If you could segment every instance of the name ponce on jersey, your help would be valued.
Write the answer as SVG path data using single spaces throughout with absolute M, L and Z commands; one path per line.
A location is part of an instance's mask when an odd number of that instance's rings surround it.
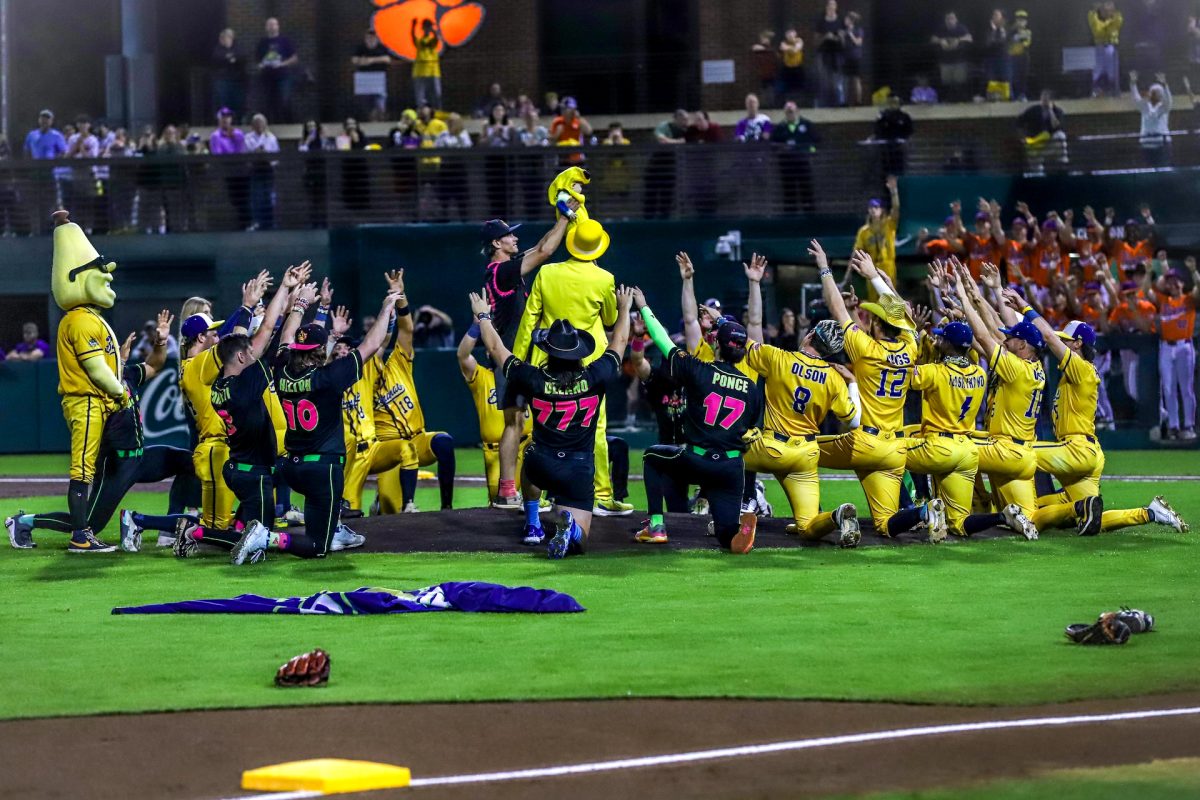
M 712 379 L 712 383 L 733 391 L 740 392 L 749 392 L 750 388 L 750 382 L 744 377 L 736 377 L 723 374 L 719 372 L 714 372 Z

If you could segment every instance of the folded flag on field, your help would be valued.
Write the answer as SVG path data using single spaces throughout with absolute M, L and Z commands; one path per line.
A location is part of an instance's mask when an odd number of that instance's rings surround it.
M 547 589 L 512 587 L 482 582 L 447 582 L 422 589 L 407 591 L 367 587 L 341 592 L 325 590 L 307 597 L 276 598 L 247 594 L 225 599 L 206 599 L 114 608 L 112 614 L 215 613 L 346 615 L 381 614 L 439 611 L 555 613 L 581 612 L 585 610 L 572 596 Z

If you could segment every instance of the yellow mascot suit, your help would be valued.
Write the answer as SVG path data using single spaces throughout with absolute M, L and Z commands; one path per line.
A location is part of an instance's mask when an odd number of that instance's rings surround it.
M 70 222 L 68 212 L 60 210 L 54 214 L 52 290 L 56 303 L 65 313 L 57 332 L 57 351 L 59 386 L 64 416 L 70 433 L 71 457 L 68 503 L 73 529 L 71 552 L 86 551 L 91 532 L 87 526 L 87 498 L 94 473 L 105 424 L 110 415 L 130 402 L 119 376 L 122 371 L 117 337 L 99 311 L 114 306 L 115 294 L 110 284 L 116 264 L 105 260 L 97 251 L 77 224 Z

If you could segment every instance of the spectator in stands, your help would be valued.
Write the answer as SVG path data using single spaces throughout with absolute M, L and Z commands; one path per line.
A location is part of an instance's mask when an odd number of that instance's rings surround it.
M 719 124 L 711 120 L 707 111 L 699 110 L 690 115 L 690 119 L 685 134 L 685 139 L 689 144 L 696 143 L 718 143 L 723 141 L 723 131 Z
M 984 37 L 983 44 L 985 90 L 989 100 L 1008 99 L 1003 91 L 999 91 L 993 84 L 1007 84 L 1009 93 L 1011 93 L 1011 67 L 1009 53 L 1009 31 L 1003 10 L 993 9 Z
M 762 92 L 773 91 L 777 94 L 782 87 L 776 84 L 780 81 L 780 53 L 774 44 L 775 32 L 768 29 L 760 32 L 758 39 L 751 47 L 751 58 L 754 72 L 758 80 L 758 90 Z
M 740 142 L 754 142 L 765 141 L 769 139 L 771 128 L 771 123 L 769 117 L 761 112 L 757 95 L 751 93 L 746 96 L 745 101 L 746 115 L 735 125 L 735 139 Z
M 212 155 L 234 155 L 246 152 L 245 134 L 233 125 L 233 111 L 227 107 L 222 107 L 217 114 L 218 125 L 209 136 L 209 150 Z M 250 213 L 248 177 L 238 169 L 227 170 L 225 180 L 230 203 L 236 211 L 237 222 L 239 229 L 248 229 L 252 221 Z
M 468 217 L 469 182 L 467 164 L 462 158 L 441 158 L 438 178 L 439 194 L 446 219 L 464 220 Z M 472 141 L 459 114 L 451 113 L 447 118 L 445 129 L 435 138 L 435 147 L 440 148 L 462 149 L 472 147 Z M 451 205 L 456 207 L 457 216 L 452 216 L 450 212 Z
M 48 343 L 40 338 L 38 325 L 33 322 L 26 322 L 22 327 L 22 340 L 9 351 L 7 355 L 8 360 L 29 361 L 37 361 L 44 358 L 52 359 L 54 355 Z
M 29 132 L 25 139 L 23 149 L 26 157 L 33 159 L 53 159 L 63 157 L 67 152 L 67 143 L 65 137 L 60 131 L 53 127 L 54 115 L 50 109 L 44 109 L 39 112 L 37 127 Z
M 326 200 L 327 182 L 326 159 L 314 156 L 304 158 L 302 183 L 304 187 L 309 211 L 308 218 L 310 227 L 317 229 L 325 229 L 327 221 Z M 298 152 L 315 154 L 336 149 L 336 143 L 332 137 L 327 137 L 321 124 L 313 119 L 309 119 L 303 124 L 300 139 L 297 144 Z
M 608 132 L 606 136 L 602 141 L 602 145 L 615 146 L 628 146 L 632 143 L 624 136 L 622 123 L 618 121 L 612 121 L 608 127 Z
M 547 91 L 544 95 L 544 114 L 552 118 L 560 115 L 562 111 L 562 105 L 558 93 L 553 91 Z
M 510 111 L 514 106 L 513 102 L 504 96 L 501 84 L 493 82 L 489 87 L 487 91 L 474 108 L 473 117 L 481 119 L 486 119 L 490 117 L 496 105 L 501 105 Z
M 1067 144 L 1067 136 L 1064 125 L 1065 115 L 1061 108 L 1053 103 L 1051 92 L 1047 89 L 1042 91 L 1038 104 L 1030 106 L 1017 117 L 1017 127 L 1024 139 L 1027 159 L 1030 169 L 1037 172 L 1044 172 L 1044 162 L 1047 157 L 1057 157 L 1058 161 L 1064 164 L 1068 163 Z
M 922 74 L 916 76 L 916 82 L 910 94 L 910 103 L 920 105 L 932 105 L 938 103 L 938 96 L 935 88 L 930 85 L 928 76 Z
M 891 203 L 889 210 L 885 213 L 883 203 L 879 198 L 872 198 L 868 201 L 866 220 L 856 233 L 854 250 L 863 250 L 871 256 L 876 268 L 885 273 L 894 284 L 896 277 L 896 235 L 900 214 L 900 202 L 897 177 L 889 175 L 885 181 Z M 871 295 L 873 300 L 875 296 L 873 289 Z
M 907 141 L 912 137 L 914 128 L 911 116 L 903 110 L 900 97 L 894 93 L 889 95 L 886 107 L 880 111 L 874 123 L 873 140 L 880 143 L 883 175 L 901 175 L 905 173 Z
M 844 24 L 839 15 L 837 0 L 826 0 L 823 15 L 816 20 L 814 27 L 818 56 L 818 85 L 816 103 L 818 107 L 836 107 L 844 104 L 844 88 L 840 71 L 843 48 L 842 35 Z
M 513 126 L 509 119 L 508 106 L 502 102 L 496 102 L 489 111 L 487 122 L 484 124 L 480 144 L 489 147 L 507 147 L 514 143 L 515 133 Z
M 805 83 L 804 56 L 804 43 L 795 28 L 788 28 L 779 46 L 779 57 L 778 88 L 775 98 L 777 102 L 785 102 L 789 100 L 799 101 L 804 93 Z
M 415 17 L 412 21 L 410 34 L 417 53 L 412 69 L 412 77 L 415 105 L 419 107 L 429 103 L 434 109 L 442 109 L 441 73 L 439 52 L 441 41 L 436 31 L 434 21 L 427 18 L 420 22 L 421 32 L 418 34 L 418 21 Z
M 453 320 L 447 313 L 429 305 L 424 305 L 416 310 L 414 317 L 413 346 L 419 348 L 452 348 L 456 346 Z
M 670 214 L 673 200 L 676 194 L 677 166 L 675 153 L 659 151 L 649 154 L 644 171 L 645 183 L 644 216 L 649 219 L 667 218 Z M 671 147 L 686 144 L 690 117 L 685 109 L 680 108 L 675 111 L 672 116 L 655 127 L 654 132 L 655 143 Z
M 507 177 L 508 160 L 503 155 L 488 155 L 484 160 L 484 173 L 489 205 L 488 218 L 508 218 L 507 188 L 510 182 Z M 497 100 L 491 108 L 479 141 L 480 146 L 491 148 L 506 148 L 516 144 L 516 132 L 509 119 L 508 106 L 501 100 Z M 500 84 L 493 84 L 497 89 Z
M 549 134 L 547 128 L 540 124 L 537 107 L 529 102 L 520 109 L 521 123 L 516 132 L 518 142 L 523 146 L 547 146 L 549 142 Z
M 1169 115 L 1174 102 L 1164 74 L 1159 72 L 1155 77 L 1156 82 L 1150 86 L 1145 97 L 1140 93 L 1138 85 L 1138 72 L 1132 71 L 1129 76 L 1131 99 L 1141 115 L 1139 142 L 1142 152 L 1147 164 L 1152 167 L 1162 167 L 1170 162 L 1170 138 Z
M 386 117 L 387 105 L 387 73 L 393 59 L 387 48 L 382 45 L 374 29 L 368 29 L 364 34 L 363 42 L 357 46 L 351 60 L 354 70 L 354 92 L 358 115 L 367 117 L 371 121 L 380 121 Z
M 253 161 L 250 171 L 250 197 L 252 224 L 251 230 L 262 229 L 266 230 L 274 228 L 275 189 L 274 184 L 274 162 L 267 159 Z M 269 130 L 266 117 L 262 114 L 255 114 L 251 121 L 251 131 L 245 135 L 245 144 L 247 153 L 278 153 L 280 149 L 276 135 Z
M 288 37 L 281 35 L 278 19 L 271 17 L 266 20 L 264 37 L 259 40 L 256 49 L 256 57 L 265 114 L 281 122 L 289 122 L 291 118 L 291 99 L 294 80 L 293 73 L 300 60 L 294 45 Z
M 815 210 L 811 158 L 820 140 L 810 121 L 800 116 L 797 104 L 789 99 L 784 106 L 784 118 L 772 128 L 769 141 L 783 146 L 778 155 L 784 213 L 789 215 L 801 210 L 809 214 Z
M 780 322 L 776 333 L 771 343 L 775 346 L 788 351 L 795 351 L 799 349 L 799 344 L 804 334 L 803 328 L 807 327 L 807 319 L 798 321 L 795 313 L 791 308 L 783 307 L 780 313 Z
M 68 169 L 56 174 L 60 180 L 60 190 L 62 197 L 62 206 L 76 212 L 79 223 L 88 233 L 92 233 L 99 218 L 96 207 L 96 186 L 93 172 L 91 168 Z M 90 117 L 80 114 L 75 120 L 75 132 L 67 137 L 65 158 L 97 159 L 100 155 L 99 140 L 92 130 Z
M 959 20 L 955 12 L 951 11 L 944 16 L 942 25 L 937 28 L 931 37 L 931 43 L 935 46 L 939 67 L 942 95 L 947 101 L 956 102 L 965 100 L 969 79 L 969 46 L 974 41 L 971 33 Z
M 234 112 L 239 119 L 244 109 L 245 91 L 245 58 L 235 40 L 235 31 L 231 28 L 225 28 L 220 32 L 210 60 L 210 67 L 212 78 L 213 105 L 217 107 L 230 107 Z
M 1124 20 L 1122 13 L 1116 9 L 1115 4 L 1112 0 L 1107 0 L 1095 5 L 1088 13 L 1088 22 L 1093 38 L 1095 55 L 1092 76 L 1092 97 L 1098 97 L 1104 94 L 1115 96 L 1119 95 L 1119 56 L 1118 49 L 1120 33 Z
M 659 144 L 666 145 L 681 145 L 686 143 L 686 133 L 690 120 L 688 112 L 684 109 L 676 109 L 672 117 L 659 124 L 654 130 L 655 141 Z
M 1030 63 L 1030 50 L 1032 43 L 1032 32 L 1028 25 L 1028 12 L 1024 10 L 1016 10 L 1014 17 L 1014 24 L 1010 32 L 1008 51 L 1012 78 L 1011 95 L 1013 100 L 1024 102 L 1028 100 L 1029 86 L 1028 80 Z
M 573 97 L 567 96 L 562 101 L 562 107 L 560 116 L 555 117 L 551 124 L 549 135 L 552 142 L 561 145 L 572 143 L 577 144 L 584 144 L 592 134 L 592 128 L 589 122 L 579 114 L 577 100 Z
M 861 20 L 861 15 L 856 11 L 849 11 L 845 17 L 842 33 L 843 45 L 841 71 L 845 84 L 845 96 L 847 104 L 855 106 L 862 105 L 863 101 L 862 67 L 865 35 Z

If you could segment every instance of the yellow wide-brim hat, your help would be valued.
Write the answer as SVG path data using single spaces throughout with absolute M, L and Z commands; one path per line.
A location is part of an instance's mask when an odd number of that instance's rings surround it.
M 896 328 L 909 331 L 916 331 L 916 326 L 908 313 L 907 307 L 903 301 L 893 295 L 886 294 L 879 297 L 879 302 L 861 302 L 860 307 L 864 310 Z
M 600 258 L 608 248 L 610 243 L 610 237 L 598 220 L 588 219 L 576 223 L 569 228 L 566 238 L 566 248 L 573 257 L 581 261 L 594 261 Z

